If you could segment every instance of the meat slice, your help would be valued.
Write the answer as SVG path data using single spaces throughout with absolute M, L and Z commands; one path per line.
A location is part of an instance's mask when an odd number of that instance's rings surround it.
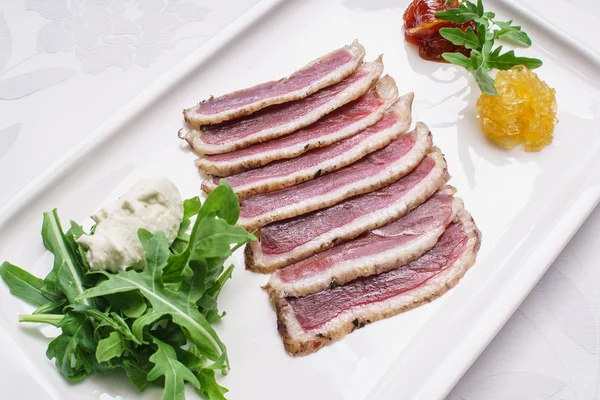
M 296 158 L 278 161 L 260 168 L 240 173 L 226 178 L 236 194 L 242 199 L 257 194 L 270 192 L 301 183 L 339 169 L 351 164 L 369 154 L 386 146 L 405 132 L 409 128 L 411 120 L 411 105 L 413 97 L 412 93 L 406 96 L 379 121 L 375 124 L 353 136 L 328 146 L 312 150 Z M 220 178 L 204 180 L 202 187 L 207 193 L 218 187 Z
M 191 108 L 184 110 L 185 121 L 196 125 L 213 124 L 248 115 L 268 106 L 301 99 L 323 88 L 341 81 L 355 71 L 363 60 L 365 49 L 356 40 L 350 45 L 333 51 L 310 63 L 286 78 L 275 81 L 267 82 L 245 89 L 227 94 L 216 98 L 212 97 Z
M 354 280 L 344 285 L 303 297 L 272 297 L 277 312 L 278 328 L 287 351 L 293 355 L 305 355 L 315 352 L 325 345 L 338 340 L 354 330 L 381 319 L 387 318 L 434 300 L 456 285 L 468 269 L 474 264 L 480 245 L 480 234 L 471 217 L 466 211 L 459 211 L 455 224 L 451 224 L 431 250 L 416 260 L 384 273 Z
M 446 163 L 439 149 L 435 149 L 427 155 L 411 173 L 388 186 L 373 192 L 351 198 L 328 208 L 286 220 L 272 223 L 261 228 L 259 240 L 246 245 L 245 258 L 247 268 L 259 272 L 270 272 L 306 258 L 341 243 L 354 238 L 367 231 L 381 227 L 401 217 L 425 201 L 447 181 L 449 176 L 446 170 Z
M 237 150 L 253 144 L 267 141 L 288 134 L 311 124 L 325 115 L 365 94 L 378 80 L 383 70 L 381 57 L 376 61 L 364 64 L 354 73 L 342 81 L 319 91 L 304 99 L 278 105 L 271 106 L 248 116 L 214 125 L 204 125 L 198 130 L 192 130 L 183 136 L 192 146 L 196 151 L 202 154 L 218 154 Z
M 414 169 L 429 151 L 432 145 L 431 134 L 424 124 L 418 123 L 415 131 L 398 137 L 385 148 L 369 155 L 357 162 L 339 170 L 298 185 L 274 192 L 253 196 L 242 201 L 238 224 L 251 231 L 272 222 L 289 218 L 334 205 L 350 197 L 379 189 L 396 181 Z M 404 118 L 394 111 L 392 113 L 367 130 L 377 130 L 379 126 L 403 124 Z M 354 139 L 360 139 L 361 133 L 340 143 Z M 384 128 L 382 134 L 388 134 Z M 391 133 L 395 134 L 396 128 Z
M 366 233 L 357 238 L 274 272 L 265 288 L 273 296 L 304 296 L 346 283 L 358 278 L 382 273 L 415 260 L 432 248 L 463 206 L 462 200 L 454 198 L 455 188 L 446 185 L 424 203 L 400 219 L 385 226 Z
M 235 174 L 250 169 L 256 168 L 277 160 L 294 158 L 312 149 L 327 146 L 355 134 L 379 121 L 385 113 L 396 101 L 398 97 L 398 90 L 392 77 L 385 75 L 375 87 L 358 99 L 341 107 L 310 125 L 289 135 L 263 143 L 255 144 L 245 148 L 224 154 L 206 155 L 196 160 L 196 166 L 202 171 L 208 174 L 221 177 Z

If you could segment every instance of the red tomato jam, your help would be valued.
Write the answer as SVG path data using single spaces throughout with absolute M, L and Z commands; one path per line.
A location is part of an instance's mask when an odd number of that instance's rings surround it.
M 405 26 L 405 38 L 407 41 L 418 45 L 419 53 L 420 57 L 427 60 L 440 61 L 444 61 L 441 55 L 445 52 L 459 52 L 469 57 L 470 51 L 462 46 L 457 46 L 442 37 L 439 32 L 440 28 L 447 27 L 458 27 L 464 31 L 470 26 L 475 30 L 475 27 L 472 21 L 460 25 L 452 22 L 439 20 L 434 17 L 436 13 L 451 8 L 455 8 L 459 5 L 457 1 L 448 5 L 446 0 L 413 0 L 404 13 L 403 17 Z

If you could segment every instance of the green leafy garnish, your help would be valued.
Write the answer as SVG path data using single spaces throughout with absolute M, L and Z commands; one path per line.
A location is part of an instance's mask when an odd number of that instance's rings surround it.
M 80 380 L 87 376 L 92 370 L 95 360 L 95 355 L 97 343 L 94 338 L 91 318 L 74 312 L 67 312 L 60 322 L 58 326 L 62 330 L 62 334 L 51 341 L 46 352 L 47 359 L 55 359 L 55 365 L 69 381 L 75 382 Z
M 184 385 L 186 381 L 192 384 L 196 389 L 200 390 L 200 382 L 192 370 L 178 360 L 177 355 L 174 348 L 156 338 L 151 338 L 157 347 L 156 352 L 150 357 L 150 361 L 155 365 L 146 377 L 150 381 L 154 381 L 163 375 L 165 382 L 162 400 L 173 400 L 185 398 L 185 389 Z
M 131 381 L 141 392 L 151 385 L 163 386 L 163 400 L 180 400 L 185 398 L 185 382 L 189 383 L 207 400 L 223 400 L 227 390 L 216 383 L 215 371 L 227 372 L 229 364 L 226 348 L 211 325 L 226 315 L 217 309 L 217 298 L 233 271 L 233 265 L 225 267 L 226 260 L 237 249 L 255 238 L 242 228 L 234 225 L 239 217 L 238 197 L 224 180 L 203 203 L 196 197 L 184 201 L 184 216 L 176 241 L 170 247 L 163 232 L 151 233 L 142 229 L 137 233 L 146 253 L 146 267 L 141 271 L 130 269 L 115 274 L 90 271 L 85 258 L 85 249 L 76 240 L 85 233 L 81 226 L 72 221 L 68 231 L 64 233 L 56 210 L 44 214 L 42 230 L 43 245 L 54 255 L 54 266 L 46 278 L 41 279 L 6 261 L 0 265 L 0 276 L 15 296 L 37 307 L 33 314 L 20 316 L 18 321 L 50 324 L 60 328 L 62 333 L 49 343 L 46 355 L 69 381 L 78 381 L 93 373 L 104 374 L 123 368 Z
M 138 338 L 143 339 L 143 331 L 146 326 L 155 322 L 159 319 L 168 316 L 176 323 L 185 329 L 188 334 L 188 339 L 202 350 L 205 356 L 212 360 L 217 360 L 225 352 L 225 348 L 219 339 L 216 333 L 208 323 L 195 304 L 203 293 L 202 282 L 197 273 L 190 277 L 184 277 L 182 285 L 179 291 L 174 291 L 167 288 L 162 281 L 162 273 L 167 264 L 170 253 L 166 237 L 163 232 L 158 232 L 150 241 L 145 244 L 147 262 L 145 270 L 138 272 L 134 270 L 123 271 L 117 274 L 103 273 L 108 278 L 94 288 L 90 288 L 84 293 L 85 297 L 95 297 L 130 291 L 137 291 L 143 295 L 151 306 L 145 314 L 134 322 L 133 328 Z
M 98 362 L 105 362 L 110 360 L 114 358 L 120 357 L 125 350 L 125 342 L 123 337 L 120 333 L 116 331 L 112 331 L 109 336 L 99 341 L 98 342 L 96 350 L 96 358 Z
M 52 270 L 44 280 L 53 290 L 63 293 L 70 303 L 77 303 L 81 302 L 88 305 L 91 303 L 88 299 L 79 299 L 84 290 L 84 268 L 78 257 L 78 245 L 72 236 L 64 234 L 63 232 L 56 208 L 51 212 L 47 212 L 43 214 L 42 237 L 45 248 L 54 255 L 54 265 Z
M 469 58 L 458 52 L 452 53 L 446 52 L 441 55 L 447 61 L 462 67 L 473 73 L 476 81 L 482 92 L 491 95 L 496 95 L 495 80 L 488 74 L 492 69 L 507 70 L 517 65 L 523 65 L 531 70 L 539 67 L 543 64 L 539 59 L 515 56 L 513 49 L 502 54 L 502 46 L 494 47 L 495 39 L 505 39 L 524 46 L 530 46 L 532 42 L 528 35 L 519 26 L 513 25 L 513 21 L 504 22 L 495 20 L 495 14 L 484 10 L 482 0 L 478 0 L 477 5 L 467 0 L 448 0 L 447 4 L 459 3 L 458 7 L 435 13 L 435 18 L 462 24 L 473 21 L 475 30 L 469 27 L 464 31 L 459 28 L 440 28 L 440 35 L 457 46 L 463 46 L 471 51 Z
M 0 267 L 0 276 L 7 284 L 12 294 L 36 306 L 42 306 L 54 300 L 58 300 L 63 296 L 50 290 L 49 286 L 41 279 L 5 261 Z

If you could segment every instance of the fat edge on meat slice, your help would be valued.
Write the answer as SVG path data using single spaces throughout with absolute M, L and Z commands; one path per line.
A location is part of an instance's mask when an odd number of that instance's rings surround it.
M 410 93 L 398 100 L 397 104 L 387 112 L 394 114 L 397 120 L 394 124 L 368 137 L 343 153 L 330 158 L 321 160 L 318 164 L 305 168 L 300 168 L 291 173 L 281 176 L 270 177 L 240 185 L 234 185 L 233 189 L 240 200 L 259 194 L 272 192 L 296 185 L 341 169 L 383 148 L 388 145 L 409 129 L 411 121 L 411 108 L 414 95 Z M 209 193 L 218 186 L 212 179 L 207 179 L 202 182 L 202 190 Z M 307 154 L 291 159 L 279 162 L 294 165 L 301 161 Z M 262 167 L 269 171 L 269 165 Z M 317 151 L 327 151 L 327 147 Z M 367 129 L 373 129 L 376 124 Z
M 431 173 L 425 179 L 409 190 L 403 202 L 395 202 L 394 206 L 385 207 L 385 211 L 379 210 L 377 219 L 373 219 L 371 215 L 360 217 L 345 226 L 336 228 L 317 237 L 287 253 L 275 256 L 270 260 L 266 260 L 260 248 L 260 229 L 258 233 L 259 240 L 247 244 L 244 251 L 246 269 L 257 272 L 269 273 L 309 257 L 314 254 L 321 252 L 338 244 L 352 239 L 369 230 L 378 228 L 398 219 L 427 200 L 434 193 L 447 182 L 450 177 L 447 171 L 447 164 L 440 150 L 435 146 L 426 157 L 432 158 L 436 164 Z
M 195 165 L 201 172 L 217 177 L 225 177 L 263 166 L 278 160 L 295 158 L 313 149 L 330 145 L 354 135 L 379 121 L 398 99 L 398 92 L 396 84 L 392 77 L 385 75 L 377 84 L 375 88 L 371 89 L 377 95 L 381 102 L 377 108 L 365 116 L 334 131 L 305 140 L 290 144 L 286 143 L 296 135 L 322 127 L 326 127 L 330 119 L 341 119 L 345 117 L 341 110 L 348 109 L 352 111 L 352 105 L 360 101 L 364 97 L 372 94 L 368 92 L 360 98 L 339 108 L 321 119 L 317 122 L 281 138 L 253 145 L 231 153 L 224 153 L 229 155 L 240 154 L 237 158 L 224 161 L 214 160 L 220 155 L 206 155 L 195 160 Z M 272 143 L 281 143 L 281 147 L 271 147 L 267 149 L 249 154 L 244 154 L 245 150 L 253 149 L 263 149 Z M 193 148 L 194 143 L 191 139 L 190 144 Z
M 310 69 L 326 58 L 343 49 L 349 52 L 351 56 L 350 60 L 344 64 L 328 73 L 324 76 L 308 85 L 293 91 L 266 98 L 216 113 L 210 114 L 206 114 L 196 111 L 202 104 L 226 97 L 252 90 L 274 82 L 267 82 L 226 94 L 216 98 L 212 97 L 198 104 L 183 111 L 185 121 L 193 125 L 199 126 L 206 124 L 214 124 L 249 115 L 268 106 L 301 99 L 321 89 L 339 82 L 354 72 L 360 65 L 364 58 L 365 50 L 363 46 L 359 44 L 358 40 L 354 40 L 353 44 L 332 51 L 311 62 L 287 77 L 281 79 L 276 83 L 285 83 L 296 74 Z
M 342 261 L 333 267 L 319 273 L 290 282 L 285 282 L 279 278 L 279 273 L 286 269 L 280 269 L 274 272 L 263 289 L 267 291 L 271 299 L 283 296 L 306 296 L 329 288 L 333 285 L 342 285 L 358 278 L 382 273 L 393 269 L 400 265 L 405 265 L 420 257 L 432 248 L 446 229 L 464 208 L 463 200 L 454 196 L 456 190 L 453 186 L 446 185 L 438 190 L 432 197 L 437 195 L 448 196 L 452 208 L 448 220 L 440 223 L 437 227 L 421 234 L 416 238 L 398 247 L 394 247 L 381 252 Z M 412 211 L 417 211 L 421 207 L 427 205 L 426 202 Z M 360 240 L 361 236 L 352 240 Z M 390 223 L 392 224 L 402 219 Z
M 382 55 L 374 61 L 365 63 L 354 73 L 360 73 L 362 68 L 367 74 L 324 103 L 307 111 L 302 117 L 289 121 L 283 124 L 266 127 L 258 131 L 232 141 L 226 141 L 222 143 L 210 143 L 204 140 L 205 135 L 212 135 L 211 131 L 206 133 L 203 127 L 210 130 L 210 126 L 203 125 L 199 129 L 185 130 L 180 130 L 178 136 L 192 145 L 195 151 L 200 154 L 221 154 L 247 147 L 254 144 L 268 141 L 291 133 L 309 125 L 338 108 L 358 98 L 367 92 L 378 81 L 383 70 Z M 298 101 L 309 101 L 310 96 Z M 342 85 L 344 81 L 337 83 Z M 252 114 L 247 118 L 253 118 Z
M 414 131 L 407 133 L 407 135 L 413 134 L 417 137 L 414 146 L 398 160 L 389 164 L 383 169 L 370 176 L 319 196 L 279 208 L 275 208 L 266 213 L 251 217 L 240 216 L 237 224 L 251 231 L 270 223 L 290 218 L 332 206 L 351 197 L 375 191 L 391 184 L 410 173 L 421 161 L 432 148 L 432 137 L 430 131 L 424 124 L 418 123 Z M 312 181 L 314 185 L 323 178 L 319 177 Z M 245 204 L 242 200 L 242 209 Z
M 277 326 L 287 352 L 294 356 L 304 356 L 315 352 L 327 345 L 339 340 L 348 334 L 371 323 L 405 312 L 437 299 L 455 286 L 474 263 L 481 244 L 481 235 L 469 213 L 464 210 L 457 214 L 457 221 L 463 225 L 468 237 L 468 242 L 460 257 L 448 268 L 418 287 L 402 294 L 383 301 L 373 303 L 344 312 L 326 323 L 320 328 L 308 331 L 304 330 L 295 318 L 294 313 L 285 297 L 278 297 L 270 299 L 275 305 L 277 316 Z

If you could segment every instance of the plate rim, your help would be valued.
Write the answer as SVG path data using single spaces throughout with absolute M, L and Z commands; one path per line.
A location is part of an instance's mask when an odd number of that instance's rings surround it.
M 92 152 L 94 148 L 109 140 L 131 119 L 153 105 L 158 97 L 203 65 L 215 54 L 258 21 L 273 11 L 287 0 L 261 0 L 211 38 L 128 102 L 125 107 L 113 114 L 55 160 L 41 173 L 25 185 L 10 199 L 0 204 L 0 231 L 25 208 L 41 193 L 46 191 L 54 181 L 67 175 L 70 167 L 78 163 Z M 591 195 L 586 197 L 565 216 L 561 220 L 554 232 L 559 231 L 552 240 L 545 240 L 545 245 L 539 247 L 532 257 L 541 258 L 529 271 L 529 277 L 519 289 L 507 288 L 498 299 L 497 304 L 501 303 L 501 317 L 497 315 L 492 324 L 485 325 L 483 319 L 473 325 L 473 331 L 477 330 L 477 334 L 469 335 L 473 340 L 466 345 L 465 339 L 434 372 L 425 387 L 413 398 L 426 400 L 445 398 L 498 333 L 537 284 L 548 269 L 600 202 L 600 188 Z M 571 47 L 591 63 L 600 67 L 600 50 L 585 46 L 547 20 L 535 14 L 516 0 L 494 0 L 507 8 L 510 12 L 524 17 L 552 37 Z M 394 384 L 394 372 L 398 363 L 393 363 L 380 378 L 376 390 L 368 392 L 367 399 L 374 394 L 392 398 L 402 391 L 398 383 Z M 563 229 L 558 229 L 565 224 L 569 225 Z

